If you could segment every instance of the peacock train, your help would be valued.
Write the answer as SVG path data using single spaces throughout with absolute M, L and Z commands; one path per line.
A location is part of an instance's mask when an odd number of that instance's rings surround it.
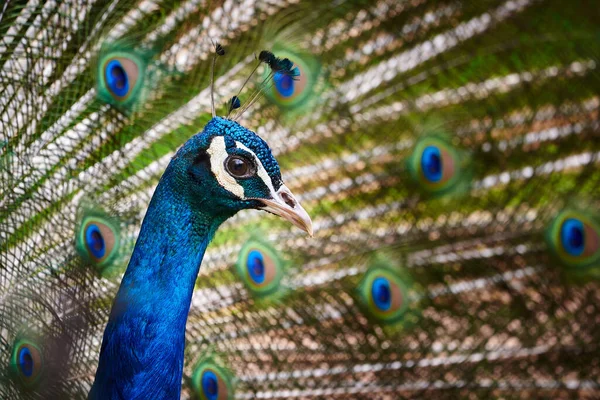
M 600 7 L 592 0 L 343 0 L 332 2 L 309 0 L 5 0 L 0 7 L 0 399 L 202 399 L 594 399 L 600 397 Z

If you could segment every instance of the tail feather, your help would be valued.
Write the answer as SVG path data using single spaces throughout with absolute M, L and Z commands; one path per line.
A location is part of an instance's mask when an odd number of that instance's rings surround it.
M 188 320 L 183 399 L 202 391 L 198 378 L 202 366 L 212 362 L 236 398 L 415 398 L 435 396 L 446 398 L 592 398 L 598 394 L 597 266 L 593 249 L 576 247 L 578 231 L 593 239 L 597 232 L 600 83 L 597 6 L 589 0 L 568 6 L 556 0 L 416 1 L 279 1 L 213 2 L 191 1 L 39 2 L 7 2 L 0 10 L 0 240 L 0 398 L 84 398 L 92 382 L 104 323 L 139 226 L 158 180 L 177 148 L 210 119 L 210 63 L 216 40 L 227 50 L 216 65 L 215 97 L 218 114 L 226 110 L 228 99 L 239 95 L 242 111 L 260 90 L 265 93 L 237 119 L 267 140 L 283 169 L 285 182 L 314 218 L 315 239 L 308 239 L 274 219 L 255 212 L 242 213 L 224 224 L 205 255 Z M 244 243 L 260 231 L 262 254 L 275 254 L 280 292 L 264 294 L 243 276 Z M 119 235 L 113 274 L 103 275 L 102 262 L 82 235 L 90 213 Z M 270 76 L 260 68 L 240 93 L 244 79 L 259 64 L 255 57 L 265 48 L 296 63 L 303 81 Z M 14 361 L 15 344 L 24 341 L 44 356 L 42 379 L 32 386 L 24 385 Z M 133 59 L 142 81 L 132 101 L 108 83 L 103 71 L 115 58 L 123 69 Z M 384 277 L 402 297 L 402 318 L 381 318 L 372 293 L 375 277 Z M 389 261 L 389 277 L 372 263 L 381 257 Z M 451 174 L 436 176 L 438 166 L 451 167 Z M 291 82 L 305 91 L 287 94 Z

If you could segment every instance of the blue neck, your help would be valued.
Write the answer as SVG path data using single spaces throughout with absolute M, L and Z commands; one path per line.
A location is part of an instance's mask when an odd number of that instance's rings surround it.
M 191 209 L 190 202 L 172 190 L 174 183 L 167 170 L 158 186 L 146 214 L 133 254 L 114 303 L 104 335 L 96 378 L 89 399 L 180 399 L 185 339 L 185 328 L 195 282 L 206 247 L 225 217 L 216 218 Z

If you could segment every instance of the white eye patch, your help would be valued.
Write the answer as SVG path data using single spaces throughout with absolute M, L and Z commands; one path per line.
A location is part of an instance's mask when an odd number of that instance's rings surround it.
M 262 163 L 255 154 L 251 150 L 241 143 L 236 141 L 236 147 L 244 150 L 248 152 L 253 156 L 257 166 L 257 174 L 263 181 L 268 188 L 271 194 L 276 193 L 274 188 L 270 177 L 267 172 Z
M 229 155 L 227 152 L 224 137 L 220 136 L 216 136 L 212 140 L 207 152 L 210 157 L 210 164 L 211 170 L 218 182 L 222 187 L 241 199 L 245 199 L 244 189 L 226 170 L 224 166 L 225 161 Z M 246 151 L 253 156 L 257 166 L 257 174 L 263 181 L 272 193 L 275 193 L 271 180 L 266 170 L 258 158 L 255 153 L 241 143 L 236 141 L 236 147 Z
M 244 190 L 242 186 L 238 184 L 236 180 L 225 170 L 224 163 L 228 156 L 229 156 L 226 150 L 225 139 L 221 136 L 215 136 L 212 140 L 207 152 L 210 157 L 210 162 L 211 170 L 220 185 L 225 189 L 242 199 L 244 198 Z

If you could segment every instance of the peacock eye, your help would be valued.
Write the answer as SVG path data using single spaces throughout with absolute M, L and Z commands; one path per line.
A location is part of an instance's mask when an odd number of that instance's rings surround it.
M 23 384 L 27 385 L 31 385 L 35 383 L 42 372 L 43 363 L 41 350 L 35 344 L 27 340 L 20 340 L 14 345 L 12 357 L 12 364 L 15 372 Z
M 468 171 L 468 157 L 459 149 L 454 148 L 450 143 L 441 138 L 433 136 L 427 136 L 419 140 L 415 146 L 412 154 L 408 160 L 408 168 L 410 173 L 415 181 L 424 191 L 434 195 L 442 195 L 468 187 L 469 176 Z
M 106 87 L 115 100 L 119 102 L 122 102 L 128 98 L 136 86 L 140 73 L 140 68 L 134 60 L 124 57 L 115 57 L 106 61 L 104 68 L 104 80 Z
M 434 182 L 438 182 L 442 178 L 443 172 L 443 167 L 442 154 L 438 148 L 434 146 L 429 146 L 424 149 L 421 158 L 421 166 L 423 173 L 427 180 Z
M 284 274 L 284 268 L 283 263 L 276 250 L 269 245 L 255 240 L 250 239 L 242 248 L 239 254 L 236 268 L 239 276 L 247 287 L 255 296 L 262 297 L 276 293 L 280 286 L 281 280 Z
M 551 250 L 560 260 L 566 267 L 583 269 L 597 266 L 600 262 L 600 229 L 597 216 L 578 211 L 567 209 L 558 214 L 547 229 L 546 238 Z
M 101 264 L 111 257 L 116 250 L 117 239 L 118 240 L 116 231 L 113 225 L 97 218 L 97 219 L 88 218 L 83 226 L 81 234 L 82 238 L 82 247 L 85 251 L 87 258 L 95 264 Z
M 359 286 L 360 301 L 370 316 L 374 317 L 377 321 L 386 323 L 395 322 L 401 320 L 408 307 L 408 291 L 406 283 L 401 278 L 392 271 L 385 268 L 378 267 L 370 269 L 363 278 Z
M 123 238 L 121 234 L 121 223 L 118 217 L 114 215 L 109 215 L 99 208 L 89 207 L 83 207 L 79 223 L 76 228 L 76 237 L 75 245 L 78 253 L 86 264 L 96 268 L 97 272 L 103 275 L 109 273 L 120 266 L 120 260 L 123 253 Z
M 248 178 L 255 175 L 256 171 L 254 164 L 250 161 L 240 156 L 233 155 L 235 156 L 229 156 L 225 161 L 225 167 L 228 173 L 232 176 L 236 178 Z
M 234 398 L 234 389 L 232 380 L 232 376 L 229 370 L 218 365 L 210 358 L 200 362 L 193 372 L 192 379 L 192 388 L 196 394 L 196 398 L 203 400 L 229 400 Z
M 321 66 L 316 57 L 310 53 L 291 51 L 291 49 L 279 49 L 275 46 L 277 55 L 282 59 L 286 58 L 292 62 L 292 69 L 288 72 L 277 71 L 273 73 L 269 69 L 265 69 L 265 77 L 271 80 L 272 84 L 265 92 L 271 102 L 286 112 L 299 112 L 313 101 L 319 97 L 320 82 L 322 77 Z

